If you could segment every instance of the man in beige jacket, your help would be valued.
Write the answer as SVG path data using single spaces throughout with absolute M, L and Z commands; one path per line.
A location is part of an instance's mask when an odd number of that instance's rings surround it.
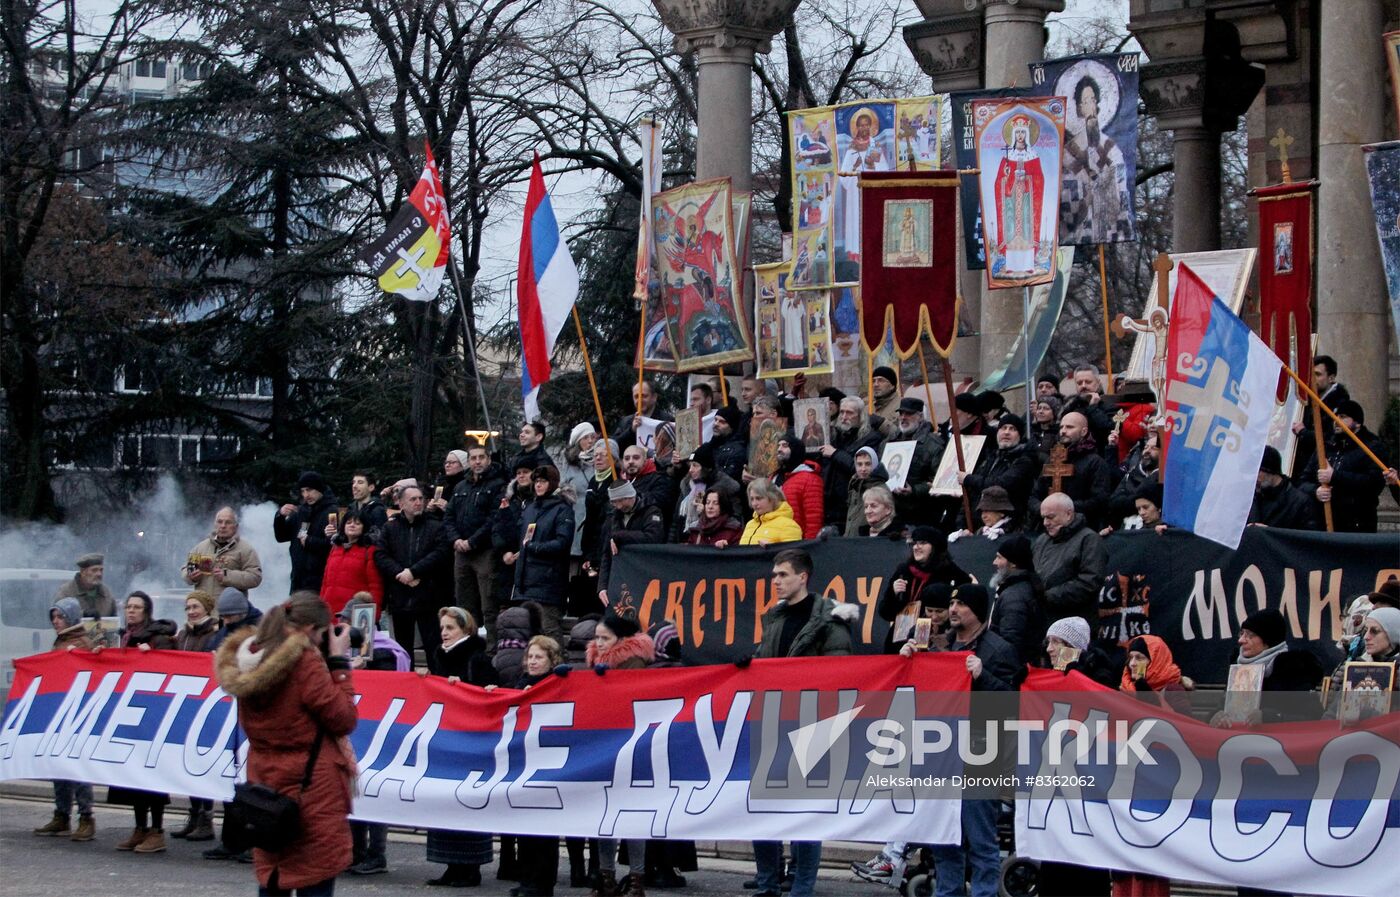
M 224 507 L 217 512 L 212 534 L 191 549 L 184 571 L 184 580 L 194 588 L 216 596 L 226 587 L 237 588 L 246 594 L 262 582 L 262 570 L 260 560 L 253 546 L 238 536 L 238 518 L 232 507 Z

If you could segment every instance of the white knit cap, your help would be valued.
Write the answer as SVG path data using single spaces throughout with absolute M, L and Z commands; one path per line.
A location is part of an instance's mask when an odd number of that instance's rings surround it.
M 470 458 L 467 451 L 460 449 L 455 449 L 448 452 L 448 456 L 454 458 L 461 466 L 466 467 Z
M 597 435 L 597 432 L 590 422 L 583 422 L 576 425 L 571 431 L 568 443 L 569 447 L 578 444 L 585 437 L 591 435 Z
M 1086 649 L 1089 645 L 1091 635 L 1088 623 L 1081 617 L 1067 617 L 1056 621 L 1050 625 L 1047 631 L 1047 638 L 1052 637 L 1058 638 L 1062 642 L 1081 651 Z

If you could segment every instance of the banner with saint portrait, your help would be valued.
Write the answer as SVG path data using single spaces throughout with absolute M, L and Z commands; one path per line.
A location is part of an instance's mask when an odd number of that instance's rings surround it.
M 1363 146 L 1370 185 L 1370 191 L 1391 309 L 1393 325 L 1400 339 L 1400 141 Z
M 977 152 L 972 109 L 973 101 L 989 99 L 1008 99 L 1032 95 L 1029 88 L 1003 88 L 954 92 L 949 95 L 950 118 L 955 167 L 959 169 L 973 169 L 977 167 Z M 962 179 L 959 191 L 959 200 L 966 266 L 969 271 L 985 269 L 985 249 L 983 237 L 979 183 L 971 177 Z
M 1311 371 L 1311 316 L 1313 237 L 1313 195 L 1316 181 L 1282 183 L 1252 191 L 1258 202 L 1260 249 L 1259 253 L 1260 333 L 1263 340 L 1283 362 L 1296 371 Z M 1278 395 L 1280 401 L 1286 396 L 1290 381 L 1283 380 Z
M 761 378 L 791 377 L 797 374 L 829 374 L 833 372 L 830 290 L 788 290 L 787 285 L 791 275 L 791 260 L 778 263 L 754 266 L 755 284 L 755 319 L 757 354 L 757 376 Z
M 1059 96 L 977 101 L 972 104 L 977 150 L 988 285 L 991 289 L 1028 286 L 1053 281 L 1057 246 L 1065 99 Z
M 942 106 L 941 96 L 928 96 L 898 99 L 864 100 L 834 106 L 797 110 L 788 113 L 791 159 L 793 230 L 791 289 L 814 289 L 858 281 L 861 256 L 859 175 L 866 171 L 933 170 L 940 166 L 939 128 Z
M 1100 244 L 1135 240 L 1134 214 L 1137 148 L 1139 57 L 1136 52 L 1063 58 L 1029 65 L 1032 87 L 1037 93 L 1066 97 L 1065 133 L 1060 194 L 1060 243 L 1066 245 Z
M 675 359 L 675 371 L 684 372 L 752 359 L 752 346 L 743 308 L 743 271 L 738 261 L 730 179 L 722 178 L 690 183 L 653 196 L 654 251 L 660 306 L 654 319 L 650 302 L 645 354 L 652 356 L 651 320 L 660 319 Z

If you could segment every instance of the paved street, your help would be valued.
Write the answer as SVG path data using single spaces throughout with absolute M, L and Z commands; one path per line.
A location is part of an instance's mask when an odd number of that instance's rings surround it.
M 98 838 L 89 844 L 32 836 L 32 829 L 51 818 L 51 804 L 35 800 L 0 798 L 0 893 L 7 897 L 62 897 L 66 895 L 131 895 L 135 897 L 189 897 L 193 885 L 200 895 L 248 895 L 256 892 L 251 865 L 203 860 L 199 855 L 210 843 L 192 844 L 170 838 L 166 853 L 145 856 L 115 851 L 112 846 L 131 831 L 131 814 L 127 808 L 97 807 Z M 439 874 L 443 867 L 426 863 L 422 836 L 394 835 L 389 844 L 390 873 L 362 878 L 345 875 L 337 883 L 337 895 L 381 895 L 412 890 L 441 895 L 443 889 L 425 887 L 424 881 Z M 701 857 L 701 872 L 686 874 L 688 885 L 683 891 L 657 891 L 682 895 L 745 895 L 742 882 L 753 874 L 752 862 Z M 844 869 L 824 869 L 820 891 L 828 895 L 893 895 L 895 891 L 858 881 Z M 504 896 L 514 883 L 497 881 L 490 866 L 481 887 L 464 893 Z M 587 893 L 564 885 L 555 891 L 563 897 Z M 567 882 L 567 857 L 561 856 L 561 880 Z M 183 812 L 171 813 L 173 828 L 183 823 Z

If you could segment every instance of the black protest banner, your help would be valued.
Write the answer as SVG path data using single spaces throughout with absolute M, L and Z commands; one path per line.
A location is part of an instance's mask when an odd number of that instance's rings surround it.
M 810 589 L 839 601 L 856 603 L 862 610 L 857 640 L 865 653 L 879 653 L 889 625 L 874 612 L 888 574 L 910 553 L 906 544 L 883 539 L 836 539 L 783 544 L 769 548 L 737 547 L 718 549 L 679 545 L 632 546 L 619 552 L 613 559 L 609 593 L 635 608 L 644 627 L 666 618 L 676 623 L 686 663 L 724 663 L 752 655 L 761 641 L 763 616 L 775 603 L 769 586 L 774 556 L 782 549 L 799 547 L 809 551 L 815 564 Z
M 1371 591 L 1391 576 L 1400 576 L 1400 536 L 1331 534 L 1250 527 L 1236 552 L 1182 531 L 1116 533 L 1107 540 L 1109 563 L 1100 597 L 1099 638 L 1123 643 L 1147 631 L 1165 638 L 1184 673 L 1202 684 L 1221 684 L 1235 655 L 1240 621 L 1261 607 L 1279 608 L 1289 623 L 1291 637 L 1324 657 L 1333 657 L 1346 607 L 1355 596 Z M 888 626 L 874 611 L 887 577 L 910 550 L 903 544 L 880 539 L 835 539 L 770 547 L 714 549 L 674 545 L 640 546 L 624 549 L 614 559 L 610 593 L 635 607 L 644 626 L 667 618 L 676 624 L 687 663 L 723 663 L 751 655 L 761 639 L 761 618 L 773 605 L 769 583 L 773 556 L 782 548 L 803 547 L 814 556 L 813 590 L 861 606 L 858 642 L 864 652 L 879 653 Z M 979 582 L 991 580 L 996 543 L 974 536 L 951 544 L 951 558 Z
M 1238 653 L 1237 641 L 1241 620 L 1263 607 L 1279 609 L 1288 622 L 1290 639 L 1307 645 L 1325 661 L 1340 661 L 1334 642 L 1342 636 L 1342 617 L 1351 601 L 1400 573 L 1400 536 L 1393 534 L 1330 534 L 1249 526 L 1237 551 L 1181 531 L 1116 533 L 1108 538 L 1109 571 L 1100 597 L 1098 637 L 1123 641 L 1146 631 L 1168 642 L 1183 673 L 1201 683 L 1222 684 Z

